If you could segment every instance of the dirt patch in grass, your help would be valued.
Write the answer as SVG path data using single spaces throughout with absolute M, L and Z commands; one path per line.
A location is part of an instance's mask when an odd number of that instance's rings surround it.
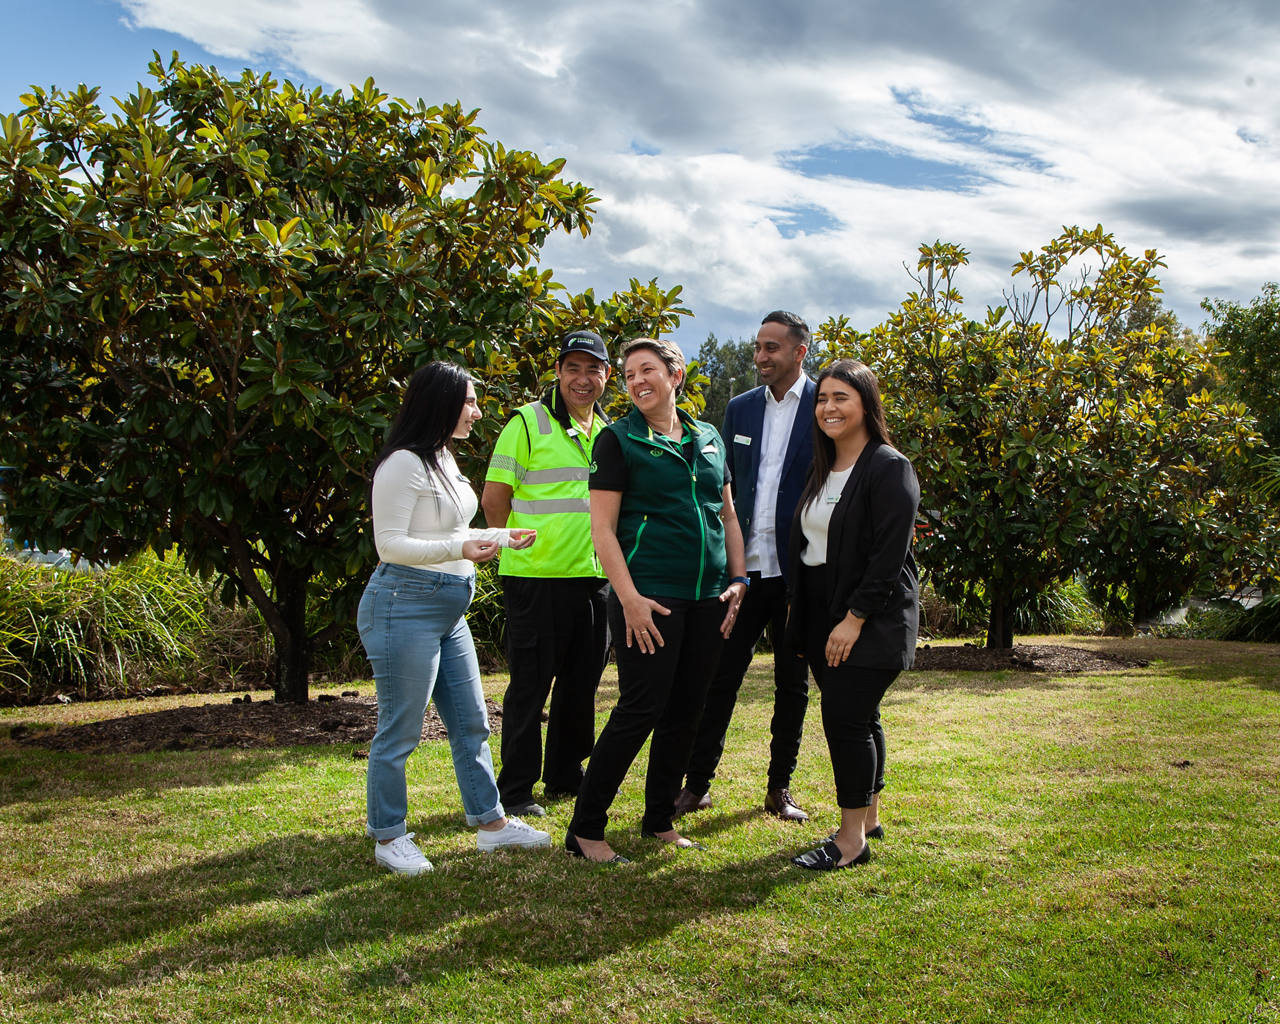
M 29 731 L 21 725 L 12 728 L 10 738 L 19 742 L 61 751 L 133 753 L 160 750 L 199 750 L 217 748 L 263 748 L 329 744 L 351 744 L 355 758 L 365 756 L 376 726 L 377 709 L 375 696 L 323 695 L 304 704 L 279 704 L 269 700 L 255 701 L 239 697 L 220 702 L 139 713 L 47 731 Z M 444 739 L 448 732 L 431 704 L 423 721 L 422 740 Z M 500 704 L 486 701 L 492 733 L 499 734 L 502 714 Z
M 1058 674 L 1091 673 L 1146 666 L 1150 663 L 1143 659 L 1061 645 L 1029 645 L 1015 644 L 1011 649 L 990 649 L 969 644 L 958 646 L 936 646 L 925 644 L 917 649 L 914 671 L 982 671 L 1015 670 Z
M 243 749 L 335 744 L 352 746 L 354 756 L 363 757 L 376 726 L 376 698 L 351 691 L 344 695 L 325 694 L 304 704 L 284 704 L 239 697 L 148 712 L 142 699 L 138 713 L 48 730 L 15 725 L 9 737 L 17 742 L 55 750 L 106 753 L 133 753 L 162 750 Z M 921 671 L 988 671 L 1009 670 L 1063 674 L 1111 671 L 1147 665 L 1143 659 L 1061 645 L 1015 645 L 1012 649 L 994 650 L 968 645 L 923 645 L 918 649 L 914 669 Z M 428 707 L 421 738 L 425 741 L 442 739 L 448 735 L 433 706 Z M 495 735 L 501 731 L 501 706 L 490 699 L 487 703 L 491 729 Z

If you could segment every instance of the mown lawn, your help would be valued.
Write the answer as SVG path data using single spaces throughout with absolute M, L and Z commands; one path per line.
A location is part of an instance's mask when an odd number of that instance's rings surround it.
M 619 869 L 573 862 L 560 850 L 481 856 L 463 823 L 445 744 L 431 744 L 411 760 L 411 822 L 437 871 L 414 880 L 376 872 L 362 831 L 364 767 L 348 747 L 126 755 L 63 755 L 16 745 L 8 729 L 139 710 L 139 703 L 0 711 L 0 1019 L 19 1021 L 919 1021 L 1280 1022 L 1280 648 L 1236 644 L 1073 639 L 1154 659 L 1149 667 L 1088 676 L 910 674 L 899 679 L 883 707 L 892 761 L 883 817 L 888 835 L 867 867 L 824 876 L 798 871 L 787 860 L 835 824 L 834 794 L 815 702 L 793 791 L 816 818 L 807 828 L 778 822 L 761 813 L 771 695 L 764 659 L 745 686 L 710 812 L 694 818 L 687 831 L 710 847 L 705 853 L 669 851 L 637 836 L 643 773 L 634 768 L 616 805 L 609 838 L 636 863 Z M 560 841 L 572 806 L 552 805 L 549 827 Z M 611 677 L 601 691 L 602 713 L 614 695 Z

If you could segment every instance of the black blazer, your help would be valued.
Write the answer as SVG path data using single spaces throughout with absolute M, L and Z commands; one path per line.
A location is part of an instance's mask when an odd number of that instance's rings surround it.
M 735 397 L 729 401 L 721 430 L 729 455 L 732 471 L 731 488 L 745 545 L 750 533 L 755 506 L 766 403 L 765 386 L 761 385 Z M 789 534 L 793 514 L 813 458 L 814 382 L 806 377 L 805 383 L 786 448 L 775 506 L 776 552 L 784 578 L 788 575 Z
M 793 650 L 803 650 L 806 617 L 823 614 L 832 628 L 851 610 L 866 620 L 846 664 L 866 668 L 910 668 L 914 660 L 919 620 L 918 572 L 911 550 L 920 491 L 914 468 L 906 457 L 889 446 L 872 440 L 863 450 L 833 512 L 828 533 L 827 568 L 833 579 L 826 608 L 804 608 L 804 587 L 796 582 L 803 567 L 799 557 L 805 543 L 800 517 L 803 508 L 797 507 L 792 525 L 789 551 L 791 603 L 787 634 Z

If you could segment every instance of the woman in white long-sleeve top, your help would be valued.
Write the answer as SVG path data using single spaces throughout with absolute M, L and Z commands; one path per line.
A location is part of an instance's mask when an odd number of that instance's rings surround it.
M 489 726 L 474 644 L 464 615 L 474 594 L 474 563 L 491 560 L 502 546 L 527 547 L 534 542 L 534 530 L 471 530 L 478 500 L 450 451 L 449 440 L 467 437 L 480 414 L 470 375 L 453 364 L 438 362 L 420 368 L 409 382 L 400 411 L 375 464 L 372 488 L 373 532 L 380 561 L 365 590 L 358 610 L 358 628 L 376 680 L 379 723 L 369 751 L 367 783 L 367 832 L 375 841 L 375 863 L 392 871 L 416 876 L 432 868 L 406 829 L 407 801 L 405 762 L 419 742 L 427 703 L 432 699 L 447 730 L 467 823 L 478 828 L 477 845 L 482 852 L 509 846 L 549 846 L 550 835 L 506 816 L 498 795 L 488 742 Z

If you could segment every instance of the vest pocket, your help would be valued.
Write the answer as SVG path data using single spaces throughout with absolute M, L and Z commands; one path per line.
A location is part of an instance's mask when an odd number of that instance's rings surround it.
M 635 541 L 631 550 L 626 557 L 626 562 L 629 567 L 639 548 L 641 538 L 647 523 L 647 513 L 643 518 L 636 534 Z

